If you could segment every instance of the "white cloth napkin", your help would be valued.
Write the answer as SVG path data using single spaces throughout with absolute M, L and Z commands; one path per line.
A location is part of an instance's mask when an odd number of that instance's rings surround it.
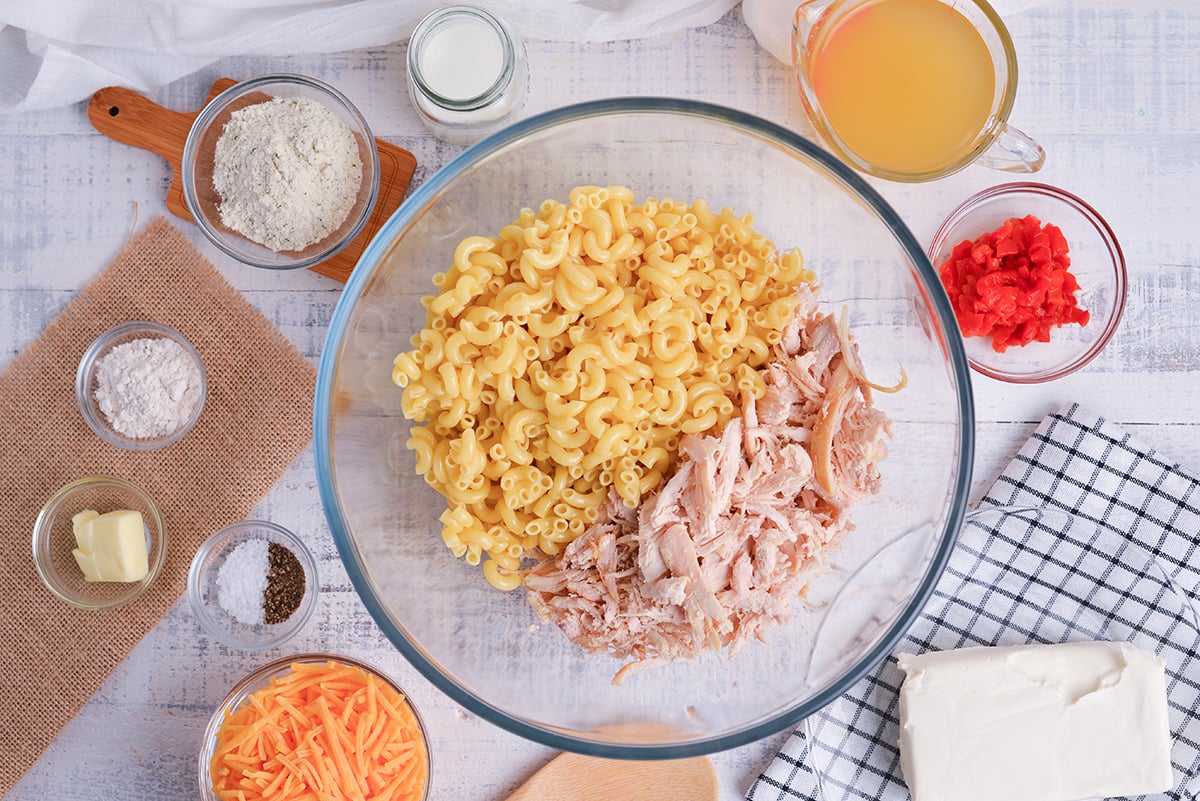
M 897 649 L 915 653 L 976 645 L 998 645 L 1090 639 L 1124 640 L 1157 654 L 1165 662 L 1175 788 L 1154 801 L 1193 801 L 1200 792 L 1200 628 L 1197 617 L 1200 595 L 1200 480 L 1104 418 L 1073 404 L 1047 418 L 1004 471 L 963 528 L 951 560 L 932 597 Z M 893 654 L 852 688 L 798 728 L 748 792 L 749 801 L 841 801 L 845 799 L 909 800 L 899 764 L 897 698 L 903 677 Z
M 169 83 L 226 56 L 249 55 L 280 56 L 341 51 L 380 46 L 406 39 L 424 14 L 447 3 L 434 0 L 96 0 L 4 0 L 0 2 L 0 111 L 17 112 L 61 106 L 85 99 L 99 88 L 117 84 L 143 92 Z M 713 23 L 731 9 L 737 0 L 489 0 L 478 4 L 506 18 L 523 38 L 582 42 L 630 39 Z

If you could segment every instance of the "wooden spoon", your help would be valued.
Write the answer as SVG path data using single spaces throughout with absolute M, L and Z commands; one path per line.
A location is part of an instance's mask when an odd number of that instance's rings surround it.
M 716 801 L 718 797 L 718 782 L 712 763 L 707 757 L 654 761 L 633 761 L 597 758 L 570 753 L 563 753 L 551 760 L 505 800 L 508 801 L 641 801 L 648 798 L 657 801 Z

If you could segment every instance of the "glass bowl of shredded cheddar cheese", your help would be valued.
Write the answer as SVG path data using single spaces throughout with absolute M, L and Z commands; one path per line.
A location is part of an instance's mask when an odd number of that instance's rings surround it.
M 343 655 L 304 653 L 275 660 L 258 668 L 235 685 L 212 716 L 204 732 L 198 771 L 201 798 L 211 801 L 230 798 L 254 799 L 316 797 L 334 799 L 371 798 L 392 801 L 424 801 L 429 795 L 431 764 L 424 723 L 405 692 L 393 679 L 368 664 Z
M 319 486 L 332 533 L 352 582 L 383 632 L 426 677 L 473 713 L 518 734 L 567 751 L 621 758 L 671 758 L 724 750 L 785 729 L 834 698 L 887 653 L 922 607 L 945 563 L 966 504 L 973 452 L 973 418 L 968 366 L 950 307 L 925 254 L 900 218 L 860 177 L 801 136 L 738 111 L 682 100 L 639 98 L 586 103 L 532 117 L 480 142 L 424 184 L 374 238 L 338 304 L 322 354 L 315 404 L 315 451 Z M 907 544 L 881 581 L 858 568 L 902 534 Z M 825 626 L 824 609 L 839 596 L 860 614 Z M 835 644 L 816 668 L 808 657 L 818 632 Z
M 191 126 L 183 151 L 181 183 L 188 210 L 206 237 L 223 252 L 244 263 L 267 269 L 308 268 L 333 256 L 350 243 L 364 227 L 377 198 L 380 179 L 378 147 L 362 114 L 342 92 L 320 81 L 300 75 L 272 74 L 240 82 L 220 93 L 203 108 Z

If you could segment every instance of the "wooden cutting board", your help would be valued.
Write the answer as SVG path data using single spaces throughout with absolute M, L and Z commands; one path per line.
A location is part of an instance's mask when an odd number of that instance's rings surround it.
M 119 142 L 155 152 L 166 159 L 172 168 L 172 179 L 165 199 L 168 210 L 185 221 L 194 222 L 184 199 L 180 178 L 184 144 L 192 123 L 201 111 L 187 113 L 174 111 L 160 106 L 134 91 L 123 87 L 109 87 L 98 90 L 92 97 L 88 109 L 89 120 L 98 131 Z M 310 268 L 316 272 L 345 283 L 367 245 L 381 226 L 402 203 L 417 163 L 413 154 L 392 144 L 376 138 L 380 162 L 380 182 L 377 202 L 362 230 L 346 247 L 328 259 Z M 235 83 L 233 79 L 223 78 L 213 84 L 208 101 Z

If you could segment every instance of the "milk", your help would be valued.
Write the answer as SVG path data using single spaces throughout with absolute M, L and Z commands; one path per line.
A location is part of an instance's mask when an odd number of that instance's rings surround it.
M 464 101 L 480 96 L 492 87 L 500 76 L 504 66 L 504 54 L 501 40 L 494 29 L 471 18 L 462 18 L 453 21 L 435 32 L 420 55 L 421 70 L 428 86 L 436 93 L 449 100 Z

